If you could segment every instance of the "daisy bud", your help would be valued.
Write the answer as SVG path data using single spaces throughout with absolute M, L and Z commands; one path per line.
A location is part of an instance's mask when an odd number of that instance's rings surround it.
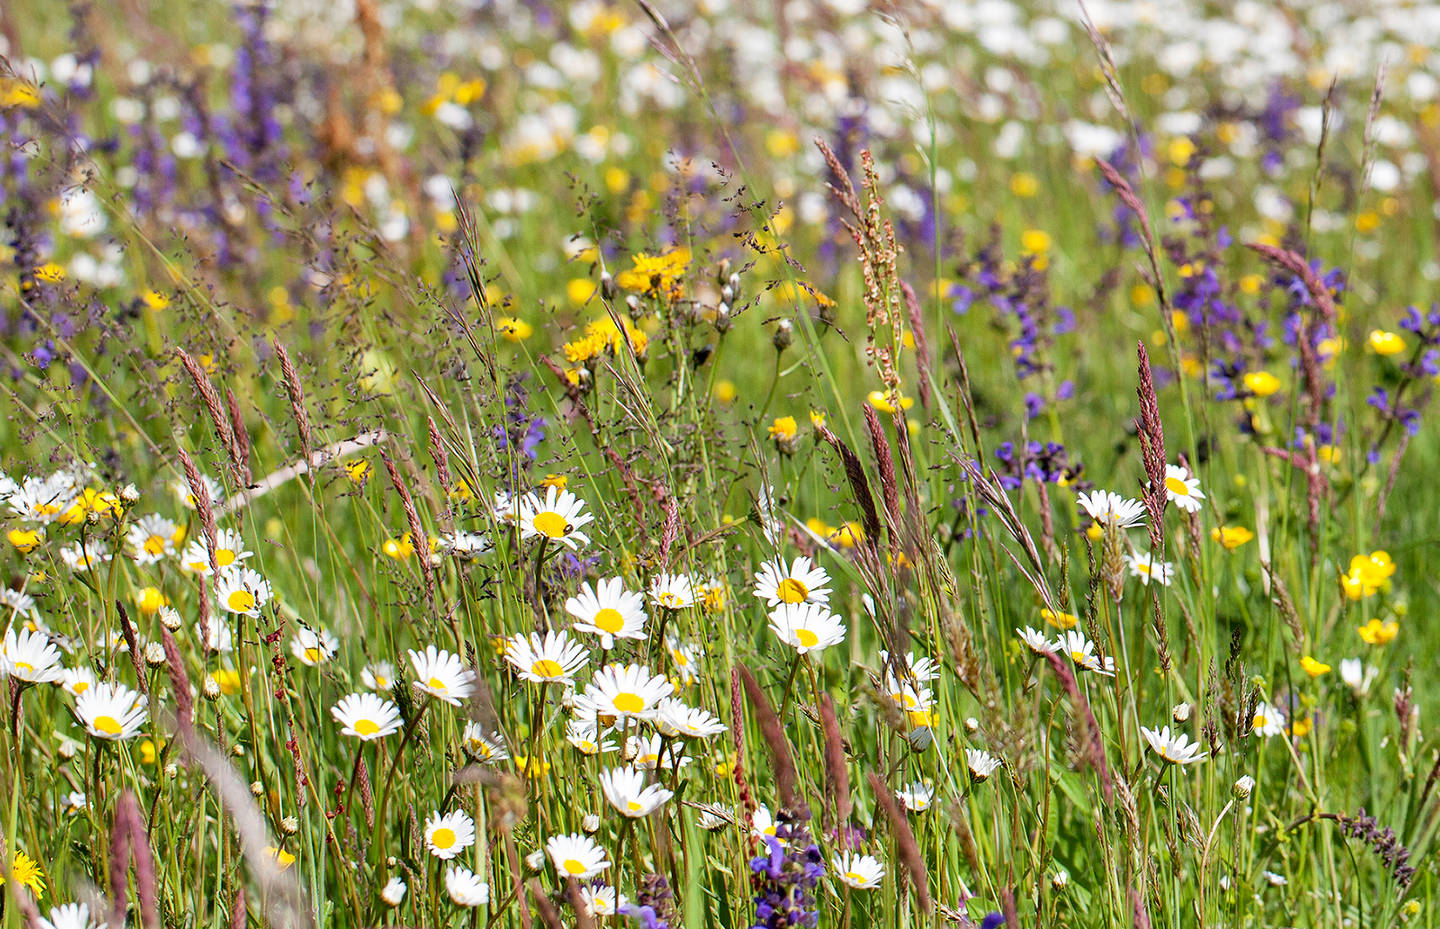
M 1066 888 L 1069 881 L 1069 874 L 1063 870 L 1056 873 L 1052 878 L 1052 885 L 1055 890 L 1062 890 Z
M 967 717 L 964 724 L 967 731 L 973 733 L 979 730 L 979 722 L 977 718 L 973 717 Z
M 640 300 L 636 295 L 632 294 L 627 296 L 625 302 L 628 309 L 634 314 L 638 314 L 640 310 Z
M 1255 782 L 1254 778 L 1248 775 L 1244 775 L 1235 782 L 1232 788 L 1232 795 L 1237 799 L 1248 799 L 1251 795 L 1255 786 Z
M 731 274 L 727 282 L 727 284 L 733 294 L 739 294 L 740 290 L 740 277 L 738 272 Z
M 587 834 L 593 834 L 599 831 L 600 825 L 600 819 L 598 815 L 594 814 L 587 814 L 582 821 L 582 830 Z
M 245 754 L 245 749 L 243 745 L 238 743 L 232 747 L 232 754 L 236 757 L 243 757 Z
M 250 784 L 250 791 L 254 797 L 259 798 L 264 795 L 264 785 L 259 781 L 255 781 Z
M 722 301 L 728 304 L 733 302 L 734 296 L 734 290 L 727 285 L 722 288 L 721 293 Z
M 202 689 L 203 696 L 207 699 L 212 701 L 218 699 L 221 694 L 221 689 L 219 683 L 212 677 L 206 677 L 203 682 Z
M 163 645 L 157 642 L 153 642 L 146 645 L 144 656 L 146 663 L 153 667 L 158 667 L 166 663 L 166 658 Z
M 716 309 L 714 324 L 715 329 L 722 334 L 728 331 L 731 327 L 732 322 L 730 306 L 726 303 L 722 301 Z
M 1180 723 L 1186 722 L 1190 718 L 1191 710 L 1189 703 L 1176 704 L 1172 709 L 1172 717 L 1175 722 Z
M 616 288 L 613 277 L 608 271 L 602 271 L 600 278 L 600 289 L 603 298 L 608 301 L 612 301 L 616 294 Z
M 292 815 L 284 817 L 281 821 L 281 830 L 287 835 L 294 835 L 298 833 L 299 823 L 298 818 Z
M 85 518 L 87 523 L 92 525 L 100 523 L 100 514 L 98 510 L 91 509 L 86 511 Z
M 525 857 L 524 862 L 527 868 L 532 871 L 539 871 L 544 867 L 545 859 L 543 850 L 536 850 Z
M 724 286 L 731 273 L 732 262 L 728 257 L 722 259 L 717 266 L 715 280 L 718 285 Z
M 386 863 L 388 867 L 393 868 L 397 866 L 398 861 L 395 856 L 387 856 Z
M 61 743 L 59 753 L 62 759 L 67 761 L 73 758 L 77 751 L 76 743 L 68 740 Z
M 178 765 L 174 763 L 169 763 L 164 769 L 164 773 L 167 779 L 173 780 L 178 777 L 179 771 Z
M 122 501 L 128 504 L 132 504 L 138 501 L 140 497 L 140 493 L 137 487 L 132 483 L 126 485 L 119 491 L 119 495 Z
M 159 613 L 159 617 L 163 625 L 172 632 L 177 632 L 182 624 L 182 620 L 178 612 L 171 607 L 165 606 L 160 608 Z
M 390 907 L 398 907 L 403 900 L 407 889 L 406 884 L 397 876 L 391 878 L 382 890 L 380 895 L 383 902 Z
M 788 319 L 781 319 L 777 325 L 772 339 L 772 343 L 778 352 L 782 352 L 792 344 L 793 338 L 793 323 Z

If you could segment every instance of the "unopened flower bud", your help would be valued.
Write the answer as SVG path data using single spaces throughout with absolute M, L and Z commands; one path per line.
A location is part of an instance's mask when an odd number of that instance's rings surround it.
M 740 292 L 740 277 L 738 272 L 731 274 L 727 282 L 727 286 L 731 290 L 732 294 L 738 295 Z
M 979 720 L 972 716 L 965 719 L 964 724 L 967 731 L 973 733 L 979 730 Z
M 717 308 L 715 313 L 714 326 L 717 331 L 723 334 L 731 328 L 732 322 L 730 306 L 726 303 L 722 302 Z
M 1248 799 L 1251 795 L 1255 786 L 1255 782 L 1254 778 L 1248 775 L 1244 775 L 1235 782 L 1232 788 L 1232 795 L 1237 799 Z
M 120 490 L 119 495 L 122 501 L 128 504 L 132 504 L 138 501 L 140 497 L 140 493 L 137 487 L 132 483 L 126 485 Z
M 232 747 L 232 754 L 236 757 L 242 757 L 247 753 L 243 745 L 238 743 Z
M 182 624 L 182 619 L 177 611 L 170 607 L 166 606 L 160 608 L 159 613 L 159 617 L 163 625 L 172 632 L 178 631 Z
M 527 868 L 533 871 L 540 871 L 544 865 L 544 853 L 540 850 L 536 850 L 525 857 L 524 862 Z
M 594 834 L 600 829 L 600 819 L 598 815 L 594 814 L 587 814 L 582 821 L 582 831 L 588 834 Z
M 287 835 L 293 835 L 297 834 L 299 827 L 298 818 L 292 815 L 284 817 L 281 821 L 281 830 Z
M 166 765 L 164 772 L 166 778 L 172 780 L 178 777 L 179 771 L 178 765 L 172 762 Z
M 772 339 L 772 343 L 777 351 L 782 352 L 792 344 L 793 338 L 793 325 L 789 319 L 781 319 L 777 325 Z
M 59 749 L 59 753 L 62 759 L 67 761 L 73 758 L 76 754 L 77 750 L 76 743 L 69 740 L 62 742 Z
M 607 271 L 602 271 L 600 278 L 600 289 L 603 298 L 608 301 L 612 301 L 616 294 L 616 287 L 612 275 Z
M 727 285 L 721 289 L 721 297 L 724 302 L 728 303 L 733 302 L 735 295 L 733 289 Z
M 717 266 L 715 279 L 716 283 L 723 286 L 730 275 L 731 261 L 728 257 L 722 259 Z
M 250 784 L 250 791 L 254 797 L 259 798 L 264 795 L 264 785 L 259 781 L 255 781 Z
M 218 699 L 221 694 L 221 688 L 218 681 L 211 677 L 206 677 L 202 685 L 202 693 L 205 698 L 212 701 Z
M 639 313 L 641 304 L 639 299 L 635 294 L 631 294 L 626 297 L 625 303 L 628 309 L 634 314 Z
M 1172 709 L 1172 717 L 1175 722 L 1179 723 L 1183 723 L 1189 720 L 1191 713 L 1191 706 L 1187 703 L 1176 704 Z
M 1062 870 L 1056 873 L 1052 878 L 1052 885 L 1057 891 L 1065 889 L 1069 882 L 1069 876 L 1067 872 Z

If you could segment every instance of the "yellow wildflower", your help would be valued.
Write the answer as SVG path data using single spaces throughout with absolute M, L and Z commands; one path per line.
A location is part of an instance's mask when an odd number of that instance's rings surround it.
M 1312 678 L 1316 678 L 1331 671 L 1331 666 L 1319 661 L 1308 655 L 1301 658 L 1302 669 Z
M 1364 642 L 1371 645 L 1383 646 L 1394 640 L 1398 633 L 1398 622 L 1383 622 L 1377 618 L 1373 618 L 1363 626 L 1358 627 L 1358 633 Z
M 1215 527 L 1211 531 L 1211 538 L 1228 550 L 1232 551 L 1251 541 L 1254 537 L 1254 533 L 1247 528 L 1240 526 Z

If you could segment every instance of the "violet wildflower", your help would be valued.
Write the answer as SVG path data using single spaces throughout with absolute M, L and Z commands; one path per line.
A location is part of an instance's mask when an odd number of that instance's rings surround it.
M 814 892 L 819 880 L 825 873 L 824 859 L 801 818 L 783 809 L 777 817 L 778 823 L 775 836 L 764 837 L 766 852 L 750 860 L 751 881 L 756 907 L 756 920 L 750 929 L 777 929 L 794 926 L 815 927 L 818 923 L 818 907 Z

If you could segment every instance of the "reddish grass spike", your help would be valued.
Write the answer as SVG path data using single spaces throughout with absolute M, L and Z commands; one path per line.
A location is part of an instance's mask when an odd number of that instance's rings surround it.
M 790 750 L 777 715 L 749 668 L 741 662 L 736 667 L 755 715 L 762 735 L 770 752 L 782 808 L 795 813 L 801 813 L 803 801 L 797 794 L 797 776 Z
M 246 900 L 243 886 L 238 886 L 231 906 L 229 924 L 229 929 L 245 929 L 247 923 Z
M 180 651 L 170 630 L 161 623 L 160 630 L 170 680 L 176 703 L 177 723 L 181 731 L 186 733 L 193 728 L 193 695 Z
M 1132 912 L 1132 929 L 1151 929 L 1152 923 L 1147 909 L 1139 893 L 1134 887 L 1127 887 L 1127 892 Z
M 310 457 L 313 445 L 311 428 L 304 400 L 304 393 L 295 367 L 284 344 L 276 337 L 272 341 L 281 369 L 282 379 L 293 416 L 296 422 L 303 455 L 306 459 Z
M 930 373 L 931 361 L 924 321 L 923 309 L 913 288 L 908 282 L 902 281 L 901 286 L 903 291 L 912 334 L 915 343 L 916 363 L 920 375 L 917 380 L 917 390 L 922 408 L 929 410 L 931 403 Z
M 578 881 L 573 877 L 568 877 L 566 883 L 566 896 L 575 916 L 575 929 L 593 929 L 595 922 L 584 905 L 584 901 L 581 895 Z
M 1115 189 L 1117 195 L 1125 205 L 1135 213 L 1141 224 L 1143 237 L 1148 241 L 1153 241 L 1152 228 L 1148 217 L 1148 213 L 1130 183 L 1106 160 L 1097 156 L 1094 160 L 1102 175 Z
M 899 489 L 896 476 L 892 451 L 874 408 L 868 403 L 863 405 L 864 416 L 868 433 L 877 465 L 892 546 L 896 543 L 900 522 Z
M 730 677 L 731 721 L 730 731 L 735 753 L 735 758 L 733 775 L 746 821 L 748 821 L 755 808 L 754 800 L 744 775 L 744 759 L 745 755 L 742 689 L 741 675 L 738 667 L 732 667 Z
M 448 467 L 448 455 L 433 417 L 427 417 L 429 449 L 432 459 L 435 463 L 437 477 L 442 487 L 448 489 L 450 485 L 450 477 Z
M 243 414 L 238 398 L 232 389 L 227 388 L 226 393 L 227 409 L 238 452 L 246 472 L 250 474 L 251 443 L 244 422 Z
M 1137 342 L 1138 376 L 1137 392 L 1140 409 L 1139 435 L 1141 444 L 1143 464 L 1148 478 L 1148 484 L 1143 497 L 1149 518 L 1148 523 L 1150 546 L 1155 558 L 1163 556 L 1163 513 L 1166 503 L 1165 474 L 1167 459 L 1162 422 L 1148 354 L 1142 342 Z
M 240 453 L 230 422 L 219 395 L 206 373 L 191 356 L 182 349 L 177 348 L 176 352 L 200 395 L 203 403 L 210 416 L 218 437 L 230 458 L 239 484 L 246 485 L 250 484 L 250 472 Z
M 866 536 L 866 541 L 872 549 L 879 546 L 880 523 L 863 465 L 853 451 L 826 426 L 822 425 L 817 428 L 820 436 L 835 448 L 841 457 L 843 466 L 852 490 L 852 494 L 860 508 L 862 521 Z
M 564 929 L 564 925 L 560 918 L 558 911 L 537 880 L 532 878 L 527 884 L 527 888 L 535 909 L 546 926 L 552 929 Z
M 108 923 L 113 926 L 124 926 L 126 921 L 128 880 L 127 876 L 131 854 L 131 834 L 121 814 L 121 806 L 117 804 L 111 828 L 109 852 L 110 856 L 109 889 L 111 901 L 111 911 Z M 122 803 L 128 792 L 121 794 Z
M 126 642 L 128 654 L 137 678 L 137 684 L 141 692 L 148 698 L 150 695 L 143 660 L 138 644 L 138 640 L 135 628 L 123 603 L 117 599 L 115 604 L 120 624 L 122 636 Z
M 932 910 L 933 904 L 929 893 L 928 871 L 911 828 L 896 800 L 893 792 L 874 770 L 867 772 L 867 778 L 879 804 L 896 836 L 900 862 L 917 894 L 923 911 L 927 913 Z
M 832 826 L 839 831 L 849 819 L 852 805 L 846 753 L 832 699 L 829 694 L 823 694 L 819 704 L 824 740 L 824 756 L 827 794 L 833 798 L 836 819 Z
M 678 499 L 667 491 L 662 506 L 665 516 L 660 543 L 659 561 L 663 565 L 667 565 L 672 547 L 679 534 L 680 522 L 680 513 Z

